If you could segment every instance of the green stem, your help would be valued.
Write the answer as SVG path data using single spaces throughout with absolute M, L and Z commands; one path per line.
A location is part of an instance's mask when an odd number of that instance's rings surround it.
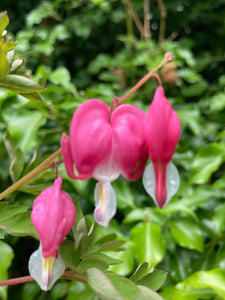
M 0 194 L 0 200 L 4 199 L 7 196 L 16 190 L 21 186 L 31 179 L 45 170 L 49 168 L 53 167 L 55 166 L 51 164 L 52 161 L 61 154 L 61 148 L 52 154 L 39 165 L 34 169 L 23 177 L 13 184 L 8 188 Z

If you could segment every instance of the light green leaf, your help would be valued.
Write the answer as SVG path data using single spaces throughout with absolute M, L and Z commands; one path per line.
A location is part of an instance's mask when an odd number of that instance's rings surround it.
M 156 265 L 158 263 L 164 258 L 165 252 L 165 247 L 163 237 L 161 233 L 161 228 L 157 224 L 148 222 L 144 222 L 146 223 L 140 223 L 135 226 L 131 231 L 131 241 L 132 239 L 134 245 L 135 255 L 137 259 L 140 264 L 144 262 L 150 263 L 149 264 L 149 269 Z
M 1 82 L 0 84 L 2 87 L 7 88 L 17 93 L 22 93 L 39 92 L 43 92 L 46 90 L 36 82 L 33 80 L 27 77 L 19 75 L 7 75 Z
M 2 50 L 1 45 L 0 48 L 0 79 L 1 81 L 5 79 L 7 75 L 9 70 L 9 66 L 8 61 L 5 54 Z
M 223 93 L 219 93 L 217 94 L 212 97 L 211 96 L 210 103 L 210 111 L 213 113 L 217 111 L 220 111 L 224 109 L 225 107 L 225 94 Z
M 140 280 L 146 275 L 148 268 L 148 263 L 145 262 L 140 265 L 138 267 L 135 271 L 130 278 L 130 280 L 134 281 L 135 282 L 139 281 Z
M 12 261 L 14 257 L 14 254 L 12 248 L 7 244 L 3 241 L 0 241 L 0 280 L 4 280 L 8 279 L 8 276 L 7 271 L 10 266 Z M 5 287 L 0 287 L 0 298 L 3 300 L 7 300 L 7 286 L 3 286 Z
M 186 285 L 190 285 L 196 289 L 201 290 L 204 292 L 204 289 L 212 289 L 216 294 L 221 296 L 224 300 L 225 296 L 225 270 L 217 268 L 207 271 L 200 271 L 193 274 L 183 282 L 178 285 L 179 290 L 180 289 Z
M 115 287 L 109 278 L 101 271 L 95 268 L 93 268 L 87 270 L 85 275 L 84 276 L 88 283 L 97 295 L 101 300 L 124 300 L 124 298 Z
M 182 219 L 172 220 L 167 224 L 171 227 L 172 234 L 177 244 L 178 244 L 183 247 L 189 248 L 190 249 L 194 249 L 200 252 L 204 251 L 203 250 L 203 235 L 199 227 L 196 223 L 189 219 L 185 218 Z
M 4 136 L 4 143 L 7 150 L 8 154 L 10 158 L 10 175 L 13 181 L 13 182 L 17 181 L 20 177 L 23 171 L 24 165 L 23 155 L 22 151 L 18 148 L 15 148 L 15 143 L 12 138 L 12 137 L 8 131 L 7 130 Z
M 5 12 L 1 12 L 0 15 L 0 37 L 1 37 L 4 30 L 5 30 L 9 23 L 9 19 L 6 10 Z
M 108 277 L 115 287 L 124 298 L 125 299 L 130 300 L 128 299 L 132 299 L 135 297 L 139 294 L 139 291 L 137 287 L 133 282 L 128 279 L 117 274 L 112 272 L 106 272 L 107 277 Z
M 27 211 L 27 207 L 16 205 L 10 205 L 9 206 L 7 202 L 1 202 L 0 205 L 0 229 L 1 229 L 9 234 L 17 236 L 21 236 L 30 235 L 38 239 L 38 235 L 32 223 L 30 215 L 30 211 Z
M 37 135 L 39 127 L 41 127 L 45 122 L 46 121 L 43 115 L 40 111 L 14 111 L 11 115 L 7 114 L 5 116 L 6 119 L 8 124 L 8 129 L 13 138 L 15 139 L 17 147 L 21 148 L 24 154 L 30 149 L 34 148 L 37 144 Z
M 193 163 L 191 167 L 190 176 L 190 182 L 193 183 L 198 183 L 198 184 L 207 182 L 210 178 L 213 172 L 215 172 L 225 160 L 225 146 L 220 144 L 215 143 L 211 143 L 198 151 L 198 152 L 194 159 Z
M 136 300 L 164 300 L 164 298 L 163 298 L 158 294 L 150 289 L 144 286 L 139 285 L 138 287 L 140 292 L 140 296 L 139 294 L 136 298 L 133 299 Z
M 141 285 L 149 288 L 152 290 L 156 291 L 162 286 L 166 279 L 167 275 L 167 273 L 163 271 L 157 269 L 152 272 L 148 273 L 148 274 L 138 281 L 137 282 L 136 281 L 137 285 Z
M 215 213 L 213 217 L 213 222 L 215 226 L 216 231 L 220 236 L 225 228 L 225 204 L 223 203 L 224 204 L 217 205 L 215 209 Z

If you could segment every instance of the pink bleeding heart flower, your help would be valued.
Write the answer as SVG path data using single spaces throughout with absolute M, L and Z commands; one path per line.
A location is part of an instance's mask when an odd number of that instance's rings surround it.
M 51 289 L 56 280 L 64 273 L 65 265 L 60 256 L 58 250 L 59 245 L 61 244 L 71 229 L 75 221 L 76 215 L 76 210 L 71 198 L 67 193 L 61 190 L 62 184 L 62 178 L 60 175 L 59 178 L 55 180 L 54 185 L 44 190 L 34 201 L 31 216 L 32 222 L 40 237 L 40 248 L 32 254 L 29 261 L 29 268 L 31 276 L 33 276 L 43 290 Z
M 73 117 L 70 129 L 70 139 L 64 134 L 61 141 L 63 159 L 69 176 L 74 179 L 86 179 L 92 177 L 99 181 L 96 186 L 95 191 L 95 198 L 96 208 L 94 214 L 96 221 L 100 224 L 106 227 L 116 211 L 116 195 L 110 183 L 122 175 L 130 180 L 137 180 L 141 175 L 147 160 L 147 149 L 142 132 L 142 122 L 144 115 L 140 109 L 132 105 L 127 104 L 117 107 L 110 116 L 110 111 L 107 105 L 103 102 L 97 99 L 93 99 L 85 102 L 78 108 Z M 76 166 L 77 176 L 73 171 Z
M 144 187 L 159 207 L 161 208 L 165 206 L 178 189 L 179 185 L 179 176 L 176 167 L 170 162 L 175 151 L 176 146 L 178 142 L 181 130 L 181 126 L 180 121 L 176 113 L 172 108 L 165 96 L 163 87 L 159 86 L 156 91 L 152 102 L 148 111 L 145 115 L 143 122 L 143 132 L 144 138 L 148 147 L 148 152 L 152 162 L 145 170 L 143 178 Z

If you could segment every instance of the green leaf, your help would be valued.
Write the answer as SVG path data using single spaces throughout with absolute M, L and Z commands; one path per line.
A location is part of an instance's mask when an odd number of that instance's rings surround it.
M 183 247 L 185 247 L 189 249 L 194 249 L 200 252 L 204 251 L 203 250 L 203 235 L 199 227 L 196 223 L 189 219 L 185 218 L 182 219 L 172 220 L 167 224 L 171 227 L 172 234 L 177 244 L 178 244 Z
M 139 281 L 141 279 L 146 275 L 148 268 L 148 263 L 145 262 L 140 265 L 138 267 L 135 271 L 130 278 L 130 280 L 134 281 L 135 282 Z
M 210 111 L 213 113 L 217 111 L 220 111 L 224 109 L 225 107 L 225 97 L 224 93 L 219 93 L 217 94 L 212 97 L 211 96 L 210 103 Z
M 19 148 L 15 148 L 15 142 L 14 142 L 12 137 L 8 131 L 7 130 L 4 136 L 4 143 L 10 158 L 10 175 L 12 179 L 13 182 L 17 181 L 20 177 L 23 171 L 24 167 L 23 153 L 22 152 Z
M 88 244 L 88 232 L 86 222 L 84 216 L 78 223 L 76 227 L 74 236 L 75 242 L 75 247 L 76 251 L 80 247 L 79 252 L 81 256 L 87 250 Z
M 99 298 L 103 300 L 107 299 L 108 300 L 124 300 L 124 298 L 115 287 L 109 278 L 101 271 L 95 268 L 93 268 L 87 270 L 85 275 L 84 276 L 86 280 L 91 287 Z
M 111 272 L 106 272 L 107 277 L 108 277 L 115 287 L 124 298 L 125 299 L 134 299 L 139 293 L 139 291 L 136 285 L 130 280 L 115 273 Z
M 145 262 L 149 263 L 149 269 L 153 267 L 163 259 L 165 254 L 165 247 L 163 237 L 161 233 L 161 228 L 157 224 L 148 222 L 143 222 L 136 225 L 131 231 L 131 239 L 134 245 L 135 255 L 139 263 Z
M 24 61 L 24 59 L 23 58 L 19 58 L 14 61 L 13 62 L 11 65 L 10 72 L 13 72 L 14 71 L 23 65 Z M 14 51 L 13 49 L 12 51 Z
M 85 259 L 89 258 L 90 259 L 97 259 L 105 262 L 106 264 L 110 265 L 114 265 L 121 264 L 123 261 L 120 260 L 105 254 L 101 253 L 95 253 L 92 255 L 83 255 L 82 258 Z
M 11 70 L 11 66 L 12 66 L 15 54 L 15 49 L 8 51 L 6 56 L 7 58 L 8 64 L 10 68 L 10 72 Z
M 6 114 L 5 117 L 8 125 L 8 129 L 13 138 L 15 139 L 17 147 L 21 148 L 24 154 L 30 149 L 34 148 L 37 144 L 37 135 L 39 127 L 40 127 L 45 124 L 45 119 L 43 115 L 40 111 L 26 111 L 22 110 L 24 111 L 15 111 L 10 115 Z
M 0 205 L 0 229 L 1 229 L 9 234 L 17 236 L 21 236 L 30 235 L 36 238 L 38 238 L 38 234 L 33 226 L 30 215 L 32 213 L 27 211 L 27 207 L 19 205 L 10 205 L 9 206 L 7 202 L 1 202 Z
M 224 204 L 217 205 L 215 209 L 215 213 L 213 217 L 213 221 L 215 226 L 216 232 L 220 235 L 221 235 L 225 227 L 225 204 L 223 203 Z
M 4 30 L 5 30 L 9 23 L 9 19 L 6 10 L 5 12 L 1 12 L 0 15 L 0 37 L 1 37 Z
M 75 247 L 73 242 L 65 240 L 62 244 L 61 244 L 59 248 L 60 254 L 67 265 L 72 269 L 76 269 L 76 267 L 78 264 L 80 260 L 80 256 L 79 258 L 76 254 L 75 256 Z
M 196 289 L 212 289 L 216 294 L 220 296 L 224 299 L 225 297 L 225 270 L 218 268 L 216 268 L 209 271 L 200 271 L 193 274 L 189 277 L 183 282 L 179 284 L 179 288 L 181 288 L 181 286 L 190 285 L 194 287 Z
M 87 269 L 94 268 L 96 268 L 102 271 L 106 271 L 108 268 L 109 267 L 107 263 L 101 260 L 96 258 L 91 258 L 93 259 L 84 259 L 80 262 L 79 266 L 83 267 Z
M 34 93 L 20 93 L 18 94 L 30 100 L 38 101 L 39 102 L 43 101 L 41 97 L 37 92 L 32 92 Z
M 1 81 L 0 85 L 5 88 L 7 88 L 15 92 L 16 93 L 26 93 L 39 92 L 43 92 L 46 90 L 38 84 L 38 83 L 31 79 L 27 77 L 19 75 L 8 75 Z
M 152 272 L 148 273 L 148 274 L 138 281 L 136 282 L 138 286 L 139 285 L 145 286 L 151 289 L 152 290 L 156 291 L 162 286 L 166 279 L 167 275 L 167 273 L 163 271 L 157 269 Z
M 144 286 L 139 285 L 138 287 L 140 292 L 140 296 L 139 294 L 136 298 L 133 299 L 136 300 L 164 300 L 161 296 L 154 291 L 153 291 L 150 289 Z
M 194 159 L 193 163 L 191 167 L 190 176 L 190 183 L 198 183 L 198 184 L 207 182 L 210 178 L 213 172 L 215 172 L 225 160 L 225 146 L 220 144 L 214 143 L 212 143 L 199 150 L 197 154 Z
M 7 271 L 10 266 L 12 261 L 14 257 L 13 249 L 7 244 L 3 241 L 0 241 L 0 267 L 1 265 L 0 272 L 0 280 L 4 280 L 8 279 L 8 276 Z M 7 300 L 7 286 L 4 286 L 0 287 L 0 298 L 3 300 Z
M 0 47 L 0 81 L 4 80 L 6 77 L 9 71 L 9 66 L 8 61 L 5 54 L 2 50 L 1 45 Z

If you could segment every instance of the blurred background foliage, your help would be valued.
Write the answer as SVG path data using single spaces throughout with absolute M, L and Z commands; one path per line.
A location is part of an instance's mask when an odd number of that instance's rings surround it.
M 68 133 L 72 116 L 77 107 L 84 101 L 91 98 L 98 98 L 110 105 L 114 96 L 121 96 L 144 75 L 161 61 L 165 53 L 171 51 L 175 56 L 174 62 L 164 67 L 160 73 L 167 96 L 180 118 L 182 125 L 182 134 L 173 159 L 179 170 L 181 178 L 181 187 L 166 208 L 158 209 L 143 189 L 141 181 L 129 182 L 122 178 L 113 183 L 117 195 L 118 211 L 106 232 L 115 232 L 126 241 L 127 250 L 117 257 L 125 262 L 114 266 L 113 270 L 128 277 L 140 263 L 147 261 L 153 266 L 168 272 L 167 280 L 159 292 L 167 300 L 204 299 L 225 299 L 225 201 L 225 92 L 225 56 L 224 49 L 225 27 L 225 0 L 212 1 L 174 0 L 167 1 L 159 0 L 123 0 L 89 0 L 22 1 L 9 0 L 0 4 L 0 11 L 7 10 L 10 20 L 8 31 L 18 43 L 16 47 L 16 57 L 23 57 L 26 61 L 26 69 L 32 71 L 32 77 L 48 90 L 41 94 L 43 102 L 30 101 L 6 89 L 0 88 L 0 192 L 33 168 L 45 157 L 59 148 L 62 132 Z M 35 239 L 28 236 L 22 237 L 5 234 L 0 247 L 0 279 L 28 275 L 27 262 L 30 255 L 37 247 Z M 41 292 L 35 282 L 8 288 L 8 299 L 84 299 L 91 300 L 97 299 L 90 288 L 81 283 L 59 280 L 50 292 Z M 67 176 L 64 167 L 60 166 L 59 171 L 65 178 L 63 187 L 74 199 L 78 196 L 90 225 L 93 220 L 92 214 L 94 207 L 93 192 L 95 181 L 72 181 Z M 10 203 L 31 207 L 35 196 L 43 189 L 52 184 L 55 175 L 52 169 L 38 176 L 7 198 Z M 157 85 L 156 80 L 152 79 L 127 101 L 147 111 Z M 6 289 L 0 288 L 0 298 L 7 299 Z M 8 260 L 1 260 L 6 255 Z

